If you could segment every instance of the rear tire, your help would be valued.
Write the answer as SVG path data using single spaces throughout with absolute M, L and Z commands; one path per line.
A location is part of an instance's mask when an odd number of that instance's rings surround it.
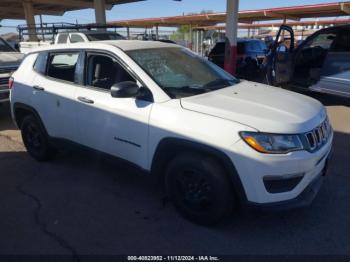
M 223 167 L 212 157 L 195 153 L 186 153 L 177 156 L 171 161 L 167 168 L 165 180 L 165 184 L 168 195 L 179 212 L 186 218 L 195 223 L 202 225 L 212 225 L 219 222 L 229 215 L 232 211 L 236 201 L 233 192 L 231 184 Z
M 32 115 L 29 115 L 24 118 L 21 125 L 21 129 L 22 139 L 28 153 L 35 159 L 39 161 L 46 161 L 52 159 L 53 155 L 54 155 L 55 151 L 49 144 L 47 135 L 37 118 Z

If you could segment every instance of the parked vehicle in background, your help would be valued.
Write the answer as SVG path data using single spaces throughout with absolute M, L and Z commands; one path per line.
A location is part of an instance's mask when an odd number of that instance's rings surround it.
M 12 73 L 17 70 L 18 67 L 21 62 L 23 55 L 21 54 L 5 41 L 4 39 L 0 38 L 0 104 L 9 100 L 9 79 Z
M 100 41 L 111 40 L 121 40 L 126 38 L 114 31 L 108 30 L 116 28 L 112 26 L 82 25 L 62 23 L 55 23 L 51 24 L 48 24 L 44 26 L 38 25 L 34 28 L 37 33 L 37 35 L 42 38 L 38 41 L 21 41 L 19 44 L 20 51 L 25 54 L 30 52 L 37 47 L 46 46 L 54 44 L 70 44 L 84 42 Z M 29 36 L 29 31 L 27 26 L 19 26 L 18 29 L 19 33 L 19 37 L 23 40 L 24 36 Z
M 126 39 L 121 35 L 115 32 L 99 31 L 89 31 L 81 32 L 83 31 L 78 32 L 74 31 L 75 32 L 70 32 L 58 33 L 55 38 L 54 44 L 70 44 L 84 42 L 100 41 L 109 40 L 117 40 Z M 40 46 L 47 46 L 52 44 L 48 42 L 20 42 L 20 51 L 23 53 L 27 53 L 36 48 Z
M 121 35 L 119 34 L 114 32 L 102 31 L 90 31 L 76 32 L 72 32 L 58 33 L 55 39 L 54 44 L 67 44 L 74 43 L 87 42 L 96 41 L 115 40 L 119 40 L 126 39 Z
M 181 214 L 193 221 L 202 224 L 216 223 L 231 213 L 238 203 L 271 208 L 294 207 L 307 205 L 313 200 L 322 182 L 332 144 L 333 134 L 324 106 L 312 98 L 277 88 L 247 81 L 240 81 L 207 60 L 180 46 L 156 41 L 137 41 L 123 40 L 48 47 L 27 55 L 20 67 L 14 74 L 12 79 L 11 104 L 13 119 L 22 132 L 22 137 L 28 153 L 39 161 L 49 160 L 54 154 L 56 146 L 66 141 L 121 158 L 145 170 L 164 182 L 167 194 Z
M 295 48 L 294 43 L 294 33 L 291 27 L 283 25 L 280 29 L 275 43 L 271 51 L 266 60 L 266 78 L 268 83 L 277 86 L 282 86 L 291 89 L 301 89 L 350 97 L 350 25 L 326 28 L 318 31 L 309 37 Z M 282 41 L 285 36 L 292 39 L 287 45 Z
M 237 77 L 249 80 L 256 80 L 258 73 L 259 68 L 265 57 L 267 53 L 267 47 L 264 41 L 256 39 L 239 39 L 237 45 L 237 64 L 236 73 Z M 224 69 L 225 49 L 225 42 L 217 42 L 208 55 L 208 59 L 214 63 Z

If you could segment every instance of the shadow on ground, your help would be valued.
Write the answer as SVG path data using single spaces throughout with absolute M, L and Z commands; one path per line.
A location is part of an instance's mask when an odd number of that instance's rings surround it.
M 350 254 L 350 243 L 348 239 L 350 228 L 348 221 L 350 213 L 350 192 L 348 188 L 350 176 L 350 162 L 346 153 L 350 145 L 350 134 L 335 133 L 335 149 L 328 176 L 318 196 L 310 207 L 304 209 L 273 213 L 259 212 L 244 209 L 230 218 L 227 222 L 215 227 L 207 228 L 194 225 L 181 218 L 170 204 L 162 196 L 147 175 L 112 159 L 89 153 L 72 151 L 62 154 L 52 162 L 39 163 L 31 159 L 23 149 L 16 152 L 0 152 L 1 179 L 0 202 L 2 213 L 0 217 L 0 254 L 7 254 L 135 254 L 272 254 Z

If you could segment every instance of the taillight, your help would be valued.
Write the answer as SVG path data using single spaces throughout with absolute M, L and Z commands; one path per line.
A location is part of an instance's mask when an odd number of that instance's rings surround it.
M 8 88 L 11 89 L 13 88 L 14 82 L 14 78 L 12 77 L 10 77 L 8 83 Z

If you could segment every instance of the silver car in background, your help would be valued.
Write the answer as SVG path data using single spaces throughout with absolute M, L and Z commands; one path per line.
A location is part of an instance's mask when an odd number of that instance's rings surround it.
M 9 79 L 11 75 L 14 71 L 16 71 L 20 64 L 24 55 L 15 50 L 11 45 L 7 43 L 4 39 L 0 38 L 0 103 L 7 102 L 9 99 Z

